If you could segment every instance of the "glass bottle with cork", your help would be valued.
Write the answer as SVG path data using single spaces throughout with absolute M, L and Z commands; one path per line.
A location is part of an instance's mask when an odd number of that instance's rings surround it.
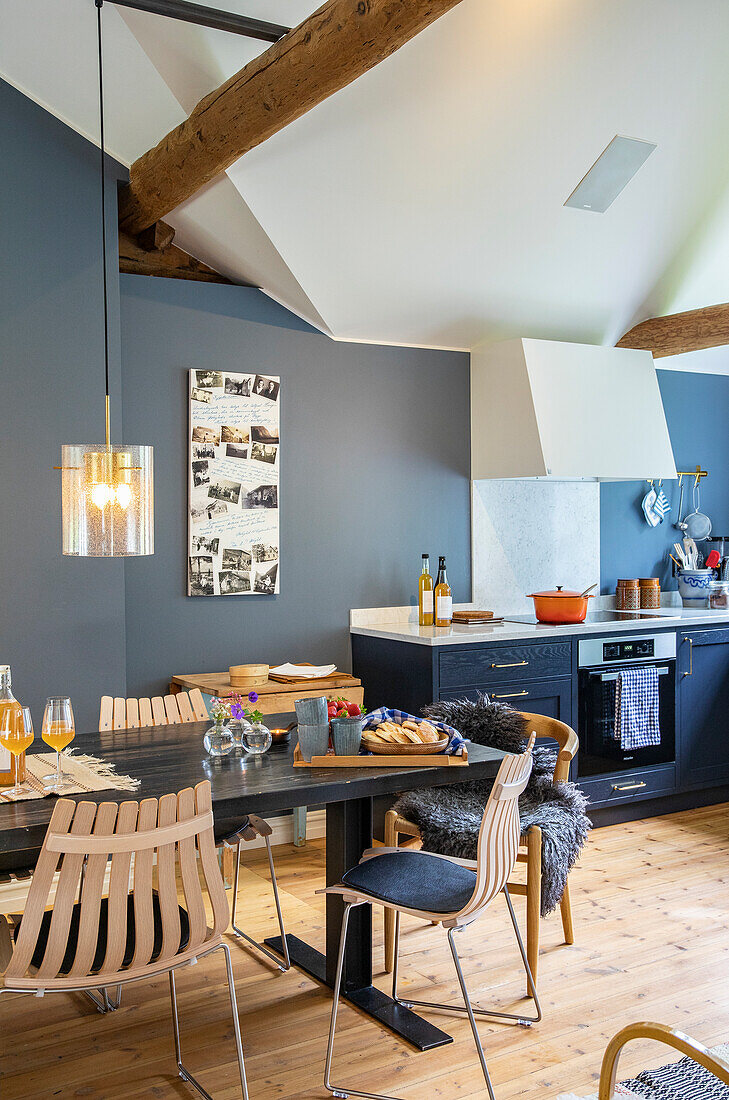
M 16 744 L 21 737 L 24 726 L 23 710 L 21 705 L 13 696 L 11 684 L 11 670 L 9 665 L 0 665 L 0 742 L 2 739 L 2 732 L 6 730 Z M 11 787 L 25 780 L 25 751 L 15 755 L 0 743 L 0 787 Z
M 432 626 L 434 621 L 434 605 L 433 578 L 430 572 L 429 554 L 422 554 L 422 569 L 418 584 L 419 592 L 419 626 Z
M 447 580 L 446 569 L 446 560 L 444 556 L 440 556 L 438 574 L 435 589 L 435 627 L 448 627 L 452 625 L 452 590 Z

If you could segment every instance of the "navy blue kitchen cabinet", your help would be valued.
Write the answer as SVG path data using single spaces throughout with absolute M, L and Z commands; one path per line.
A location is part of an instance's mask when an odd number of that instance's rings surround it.
M 699 629 L 678 632 L 679 758 L 679 786 L 684 790 L 714 787 L 729 780 L 729 629 Z

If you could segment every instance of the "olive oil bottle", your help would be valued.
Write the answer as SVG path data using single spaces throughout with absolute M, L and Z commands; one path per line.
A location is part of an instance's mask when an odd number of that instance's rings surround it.
M 452 591 L 447 581 L 445 557 L 441 556 L 439 560 L 439 567 L 435 592 L 435 627 L 441 627 L 452 626 Z
M 430 572 L 429 554 L 422 554 L 422 570 L 419 580 L 419 626 L 432 626 L 434 622 L 434 607 L 433 578 Z
M 11 685 L 11 671 L 9 665 L 0 665 L 0 729 L 4 728 L 13 734 L 22 729 L 23 716 L 21 704 L 13 697 Z M 0 745 L 0 787 L 8 787 L 13 785 L 17 782 L 23 782 L 25 778 L 25 752 L 17 756 L 11 754 L 8 749 Z

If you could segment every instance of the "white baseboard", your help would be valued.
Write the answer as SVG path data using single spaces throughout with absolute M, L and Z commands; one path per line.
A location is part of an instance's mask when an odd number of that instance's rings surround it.
M 273 830 L 271 841 L 273 846 L 293 843 L 293 814 L 280 817 L 266 817 L 265 819 Z M 306 834 L 307 840 L 319 839 L 326 836 L 326 811 L 322 809 L 307 812 L 306 827 Z M 256 840 L 243 845 L 242 851 L 247 851 L 264 846 L 264 838 L 257 838 Z

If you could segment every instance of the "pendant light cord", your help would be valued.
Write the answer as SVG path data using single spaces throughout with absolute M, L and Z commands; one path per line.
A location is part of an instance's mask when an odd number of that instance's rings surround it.
M 105 403 L 106 435 L 106 447 L 110 447 L 109 371 L 109 353 L 107 263 L 105 177 L 105 143 L 102 27 L 102 10 L 103 0 L 95 0 L 97 12 L 98 63 L 99 85 L 100 139 L 101 204 L 102 234 L 102 269 L 104 320 Z

